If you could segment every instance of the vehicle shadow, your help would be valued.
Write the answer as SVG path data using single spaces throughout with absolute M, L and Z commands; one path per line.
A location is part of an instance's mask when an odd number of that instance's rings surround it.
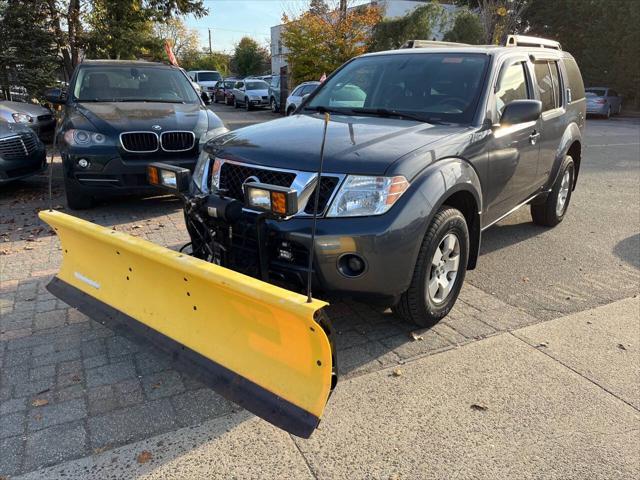
M 617 257 L 636 268 L 640 270 L 640 234 L 636 234 L 630 236 L 616 244 L 613 250 L 613 252 Z
M 547 229 L 530 221 L 522 223 L 501 225 L 501 224 L 495 225 L 482 233 L 482 240 L 480 250 L 480 255 L 485 255 L 530 239 L 544 233 Z

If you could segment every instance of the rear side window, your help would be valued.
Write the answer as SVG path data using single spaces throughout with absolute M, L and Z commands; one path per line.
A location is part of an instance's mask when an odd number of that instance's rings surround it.
M 571 97 L 572 101 L 581 99 L 585 97 L 585 91 L 582 77 L 580 71 L 576 62 L 573 58 L 565 58 L 564 63 L 567 74 L 568 87 L 570 88 L 571 92 Z
M 554 95 L 555 107 L 558 108 L 562 106 L 562 84 L 560 78 L 559 66 L 557 62 L 553 61 L 554 62 L 549 62 L 549 65 L 554 86 Z
M 506 105 L 514 100 L 527 99 L 528 93 L 526 75 L 524 68 L 524 63 L 521 62 L 508 66 L 501 80 L 496 96 L 496 110 L 501 115 Z
M 534 69 L 539 96 L 542 103 L 542 110 L 544 111 L 551 110 L 560 106 L 560 99 L 558 81 L 558 74 L 556 62 L 534 62 Z M 556 73 L 551 73 L 553 68 Z

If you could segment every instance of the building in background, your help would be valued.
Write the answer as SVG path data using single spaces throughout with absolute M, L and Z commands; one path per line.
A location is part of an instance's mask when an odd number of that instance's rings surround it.
M 400 17 L 405 15 L 418 7 L 431 2 L 431 0 L 373 0 L 368 4 L 376 5 L 381 8 L 382 13 L 382 17 L 386 19 Z M 278 74 L 283 66 L 287 65 L 287 48 L 283 45 L 281 35 L 285 24 L 280 24 L 271 27 L 270 32 L 271 68 L 273 74 Z M 440 30 L 436 29 L 428 40 L 442 40 L 446 29 Z M 441 4 L 447 13 L 451 14 L 456 10 L 456 6 L 449 4 Z

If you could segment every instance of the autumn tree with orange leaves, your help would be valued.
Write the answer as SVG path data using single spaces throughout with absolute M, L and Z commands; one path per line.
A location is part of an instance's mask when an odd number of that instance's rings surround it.
M 287 57 L 293 84 L 311 80 L 318 80 L 325 72 L 327 75 L 351 58 L 365 52 L 369 43 L 373 28 L 381 19 L 381 12 L 378 6 L 364 5 L 348 9 L 313 8 L 294 19 L 283 14 L 284 27 L 282 34 L 283 45 L 288 49 Z

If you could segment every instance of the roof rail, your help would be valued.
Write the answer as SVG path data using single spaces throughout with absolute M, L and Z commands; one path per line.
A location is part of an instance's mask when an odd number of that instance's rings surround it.
M 421 40 L 417 39 L 415 40 L 409 40 L 403 44 L 400 48 L 402 49 L 411 48 L 418 48 L 441 47 L 469 46 L 471 45 L 467 44 L 454 42 L 439 41 Z
M 533 47 L 548 48 L 559 50 L 562 50 L 561 44 L 557 41 L 542 38 L 538 37 L 518 35 L 508 35 L 505 45 L 510 47 L 523 46 Z

